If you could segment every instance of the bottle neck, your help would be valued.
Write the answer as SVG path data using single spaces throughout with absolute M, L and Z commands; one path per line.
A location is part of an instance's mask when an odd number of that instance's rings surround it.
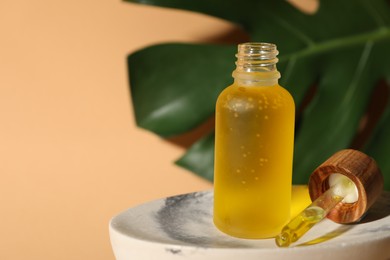
M 236 84 L 247 86 L 270 86 L 278 84 L 278 79 L 280 78 L 280 74 L 275 66 L 278 61 L 277 56 L 278 53 L 276 45 L 268 43 L 244 43 L 238 45 L 238 52 L 236 55 L 237 59 L 236 64 L 236 68 L 232 74 Z

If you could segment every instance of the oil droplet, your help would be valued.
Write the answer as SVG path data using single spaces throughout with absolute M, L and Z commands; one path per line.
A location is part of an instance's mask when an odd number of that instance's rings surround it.
M 238 169 L 235 171 L 238 173 L 242 172 Z
M 264 108 L 261 106 L 259 106 L 258 109 L 261 110 Z
M 258 137 L 259 139 L 260 135 L 259 132 L 258 134 L 257 132 L 256 137 Z
M 268 120 L 269 117 L 266 115 L 265 114 L 264 119 Z
M 239 116 L 238 113 L 234 113 L 234 117 L 238 117 Z
M 239 147 L 242 149 L 244 149 L 246 147 L 242 145 L 242 146 Z
M 243 157 L 247 157 L 247 154 L 243 153 L 245 154 L 242 154 Z
M 257 177 L 253 178 L 257 181 L 260 179 Z
M 246 181 L 244 181 L 240 182 L 244 185 L 246 184 Z
M 256 171 L 253 169 L 251 169 L 251 173 L 254 173 Z

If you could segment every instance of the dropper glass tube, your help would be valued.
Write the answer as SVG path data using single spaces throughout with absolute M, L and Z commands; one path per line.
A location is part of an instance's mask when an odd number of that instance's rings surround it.
M 296 242 L 300 238 L 310 229 L 316 224 L 322 220 L 329 212 L 333 208 L 341 201 L 343 200 L 343 197 L 335 195 L 331 188 L 324 193 L 304 210 L 289 222 L 282 230 L 282 231 L 275 239 L 276 244 L 280 247 L 288 247 L 292 243 Z
M 347 202 L 353 202 L 357 200 L 357 190 L 355 184 L 346 176 L 339 174 L 333 174 L 332 183 L 333 185 L 299 214 L 288 223 L 282 230 L 280 234 L 276 236 L 275 241 L 279 247 L 287 247 L 299 239 L 316 224 L 326 217 L 331 210 L 339 203 L 343 201 L 348 195 Z

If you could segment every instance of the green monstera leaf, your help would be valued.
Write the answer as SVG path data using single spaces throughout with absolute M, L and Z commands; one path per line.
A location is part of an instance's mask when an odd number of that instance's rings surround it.
M 251 0 L 130 0 L 130 2 L 176 8 L 198 12 L 218 17 L 239 25 L 247 31 L 252 41 L 276 43 L 280 52 L 278 68 L 282 75 L 280 83 L 292 93 L 298 110 L 296 130 L 293 183 L 306 183 L 311 172 L 323 161 L 338 150 L 350 147 L 357 136 L 362 119 L 366 114 L 367 108 L 372 102 L 372 94 L 380 80 L 390 82 L 390 1 L 380 0 L 322 0 L 317 12 L 311 15 L 303 13 L 284 0 L 261 1 Z M 230 45 L 194 44 L 183 44 L 174 43 L 151 46 L 129 55 L 128 62 L 131 90 L 137 124 L 164 137 L 179 135 L 189 131 L 214 115 L 215 104 L 218 94 L 232 82 L 231 73 L 234 69 L 236 46 Z M 390 105 L 388 101 L 379 121 L 370 134 L 367 142 L 358 148 L 365 151 L 376 159 L 385 175 L 386 189 L 390 189 L 390 145 Z M 214 134 L 210 133 L 196 142 L 176 163 L 212 181 L 213 165 Z M 388 93 L 388 83 L 383 92 Z M 312 96 L 309 102 L 307 96 Z

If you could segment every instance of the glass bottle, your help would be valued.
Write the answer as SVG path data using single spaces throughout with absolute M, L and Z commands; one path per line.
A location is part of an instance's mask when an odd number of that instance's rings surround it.
M 234 83 L 222 91 L 218 98 L 216 106 L 215 170 L 214 177 L 214 224 L 223 232 L 236 237 L 247 238 L 267 238 L 276 236 L 289 220 L 290 212 L 293 149 L 294 133 L 295 109 L 294 101 L 289 92 L 278 84 L 280 75 L 276 67 L 278 53 L 276 45 L 268 43 L 246 43 L 238 45 L 236 68 L 233 73 Z

